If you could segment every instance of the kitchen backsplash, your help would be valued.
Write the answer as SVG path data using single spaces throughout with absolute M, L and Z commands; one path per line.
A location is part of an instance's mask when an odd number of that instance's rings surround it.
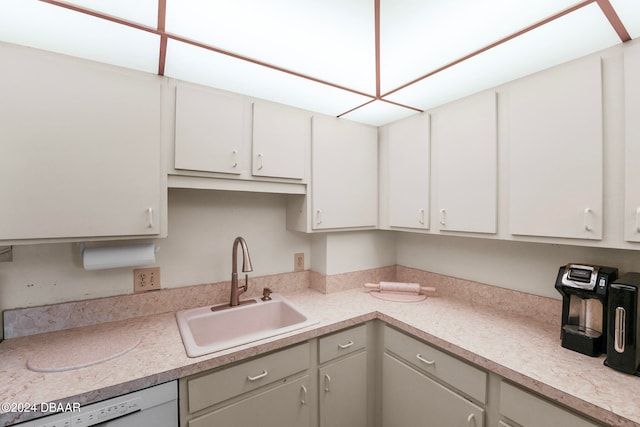
M 437 287 L 438 297 L 459 299 L 487 310 L 507 311 L 515 315 L 528 316 L 559 325 L 561 312 L 561 301 L 475 282 L 401 266 L 394 265 L 348 273 L 324 275 L 310 270 L 250 278 L 248 297 L 261 296 L 263 287 L 269 287 L 275 292 L 287 294 L 310 288 L 326 294 L 361 287 L 366 283 L 376 283 L 383 281 L 417 282 L 423 285 Z M 158 291 L 101 298 L 34 307 L 8 310 L 4 312 L 4 335 L 5 339 L 114 321 L 224 302 L 228 299 L 230 282 L 226 281 L 178 288 L 163 289 Z

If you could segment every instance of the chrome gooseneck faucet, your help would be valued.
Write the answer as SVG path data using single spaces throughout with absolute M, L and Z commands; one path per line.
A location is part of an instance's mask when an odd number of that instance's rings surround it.
M 242 272 L 247 273 L 253 271 L 248 249 L 246 242 L 243 237 L 238 237 L 233 241 L 232 256 L 232 270 L 231 287 L 230 306 L 234 307 L 240 304 L 239 298 L 241 294 L 247 291 L 248 287 L 248 275 L 245 273 L 245 284 L 241 288 L 238 284 L 237 259 L 237 248 L 239 243 L 241 247 L 243 255 L 243 261 Z

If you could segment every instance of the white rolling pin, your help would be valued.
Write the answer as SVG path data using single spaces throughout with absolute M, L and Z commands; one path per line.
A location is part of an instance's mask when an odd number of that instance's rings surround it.
M 417 283 L 387 282 L 380 282 L 379 284 L 367 283 L 363 287 L 373 290 L 377 290 L 383 292 L 403 293 L 420 294 L 421 292 L 426 293 L 435 293 L 437 288 L 422 286 Z

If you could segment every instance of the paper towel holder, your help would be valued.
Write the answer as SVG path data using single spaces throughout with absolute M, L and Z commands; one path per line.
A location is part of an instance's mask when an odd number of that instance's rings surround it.
M 155 264 L 155 254 L 159 251 L 159 247 L 151 243 L 124 245 L 116 245 L 94 246 L 88 247 L 82 241 L 79 245 L 79 252 L 82 263 L 85 270 L 96 270 L 129 267 L 135 267 Z

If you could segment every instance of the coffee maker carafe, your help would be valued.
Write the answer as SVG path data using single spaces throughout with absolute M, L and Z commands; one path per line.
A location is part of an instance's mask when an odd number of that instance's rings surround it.
M 569 264 L 560 268 L 556 280 L 555 287 L 563 298 L 561 337 L 562 346 L 589 356 L 598 356 L 606 351 L 607 319 L 607 297 L 609 284 L 618 278 L 618 268 L 580 264 Z

